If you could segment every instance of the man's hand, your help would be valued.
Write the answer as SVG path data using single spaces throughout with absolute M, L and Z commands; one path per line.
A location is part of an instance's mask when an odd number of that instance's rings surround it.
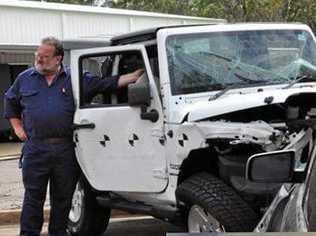
M 139 77 L 144 73 L 144 69 L 139 69 L 131 73 L 120 76 L 119 80 L 118 81 L 118 87 L 124 87 L 131 83 L 132 83 L 136 82 Z
M 12 118 L 11 117 L 10 122 L 13 128 L 15 133 L 20 140 L 23 141 L 27 140 L 27 136 L 23 127 L 22 124 L 21 120 L 17 118 Z
M 21 141 L 25 141 L 27 138 L 27 136 L 23 128 L 21 127 L 17 129 L 14 129 L 14 131 L 17 136 Z

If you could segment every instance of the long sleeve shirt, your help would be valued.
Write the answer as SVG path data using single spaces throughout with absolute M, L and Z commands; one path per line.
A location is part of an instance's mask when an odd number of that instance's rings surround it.
M 45 77 L 35 70 L 35 68 L 31 68 L 21 73 L 17 78 L 13 84 L 5 94 L 5 106 L 4 115 L 6 119 L 14 118 L 18 118 L 22 120 L 24 128 L 29 139 L 35 138 L 72 137 L 72 126 L 75 107 L 70 74 L 70 70 L 66 66 L 62 68 L 50 86 L 47 83 Z M 102 79 L 85 72 L 81 82 L 84 89 L 84 97 L 88 99 L 100 92 L 111 92 L 117 88 L 118 80 L 117 76 Z

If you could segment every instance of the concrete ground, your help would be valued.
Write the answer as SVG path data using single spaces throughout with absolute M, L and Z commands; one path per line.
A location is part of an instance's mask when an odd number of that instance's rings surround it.
M 6 160 L 11 158 L 18 157 L 20 154 L 22 146 L 22 143 L 16 143 L 10 142 L 12 143 L 0 143 L 0 203 L 0 210 L 7 210 L 20 208 L 21 204 L 21 201 L 23 193 L 23 188 L 21 180 L 21 172 L 18 168 L 18 159 Z
M 21 171 L 18 167 L 18 159 L 13 159 L 15 160 L 12 160 L 0 161 L 0 210 L 7 210 L 18 209 L 20 208 L 22 204 L 23 194 L 23 186 L 22 182 Z
M 4 161 L 0 159 L 0 211 L 7 210 L 21 209 L 24 191 L 21 173 L 21 169 L 18 168 L 19 159 L 7 160 Z M 49 207 L 48 195 L 45 204 L 45 208 Z
M 0 159 L 5 157 L 18 156 L 20 155 L 21 149 L 23 144 L 19 142 L 9 142 L 7 143 L 0 143 Z
M 133 218 L 119 218 L 111 219 L 107 230 L 104 235 L 105 236 L 165 236 L 169 232 L 183 232 L 180 228 L 176 227 L 164 222 L 154 219 L 150 217 L 137 217 Z M 19 225 L 6 225 L 4 226 L 0 226 L 0 236 L 14 236 L 18 235 L 19 229 Z M 47 236 L 47 224 L 45 224 L 43 228 L 43 232 L 42 236 Z

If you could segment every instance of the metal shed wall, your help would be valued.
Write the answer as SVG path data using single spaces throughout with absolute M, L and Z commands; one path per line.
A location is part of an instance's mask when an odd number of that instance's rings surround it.
M 74 5 L 28 1 L 6 0 L 0 0 L 0 45 L 37 45 L 40 39 L 48 35 L 52 35 L 62 39 L 86 38 L 101 37 L 109 37 L 123 33 L 163 25 L 186 24 L 195 24 L 221 22 L 225 22 L 224 20 L 216 19 L 192 17 L 154 13 L 126 10 Z
M 0 64 L 31 64 L 34 60 L 34 53 L 16 53 L 4 52 L 0 52 Z

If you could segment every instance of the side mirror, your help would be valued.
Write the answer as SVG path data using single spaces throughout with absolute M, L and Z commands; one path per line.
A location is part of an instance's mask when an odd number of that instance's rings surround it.
M 131 106 L 140 106 L 141 110 L 140 118 L 143 120 L 150 120 L 151 122 L 155 122 L 159 120 L 159 115 L 158 111 L 154 109 L 150 111 L 147 111 L 147 107 L 149 107 L 151 102 L 150 90 L 149 81 L 146 73 L 142 73 L 144 74 L 138 79 L 136 83 L 132 84 L 129 85 L 128 90 L 128 104 Z
M 294 176 L 295 154 L 295 150 L 282 150 L 278 151 L 256 154 L 250 157 L 247 162 L 246 169 L 246 179 L 254 182 L 261 183 L 279 183 L 292 182 Z
M 142 76 L 134 83 L 133 84 L 129 84 L 128 89 L 128 104 L 131 106 L 150 106 L 150 90 L 149 81 L 146 72 L 144 72 Z

